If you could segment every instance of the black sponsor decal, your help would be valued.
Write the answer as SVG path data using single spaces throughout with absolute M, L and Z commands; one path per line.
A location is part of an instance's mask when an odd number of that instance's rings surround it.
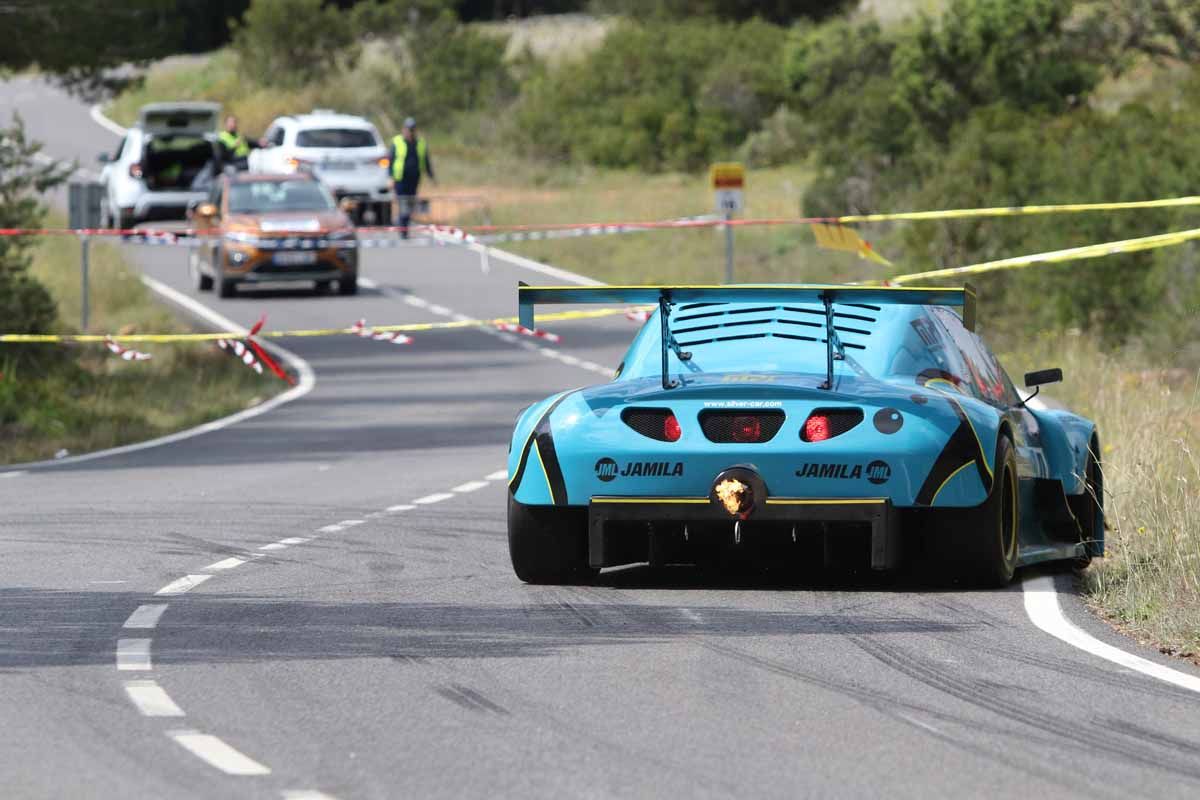
M 857 479 L 862 477 L 863 469 L 860 464 L 832 463 L 809 463 L 804 465 L 795 473 L 797 477 L 806 478 L 839 479 Z
M 891 473 L 890 466 L 885 462 L 881 460 L 876 460 L 867 465 L 866 475 L 868 480 L 873 484 L 879 485 L 885 483 L 890 479 Z
M 604 457 L 597 461 L 595 465 L 595 472 L 597 477 L 604 482 L 610 482 L 618 475 L 618 467 L 617 462 L 610 458 Z
M 621 466 L 613 459 L 605 457 L 597 461 L 595 467 L 596 476 L 603 482 L 613 481 L 617 476 L 624 477 L 681 477 L 684 473 L 684 462 L 652 461 L 630 461 Z
M 884 461 L 876 460 L 867 465 L 842 463 L 809 463 L 796 470 L 795 475 L 801 478 L 834 479 L 841 480 L 856 480 L 865 477 L 872 483 L 877 485 L 887 482 L 890 478 L 891 473 L 890 466 Z

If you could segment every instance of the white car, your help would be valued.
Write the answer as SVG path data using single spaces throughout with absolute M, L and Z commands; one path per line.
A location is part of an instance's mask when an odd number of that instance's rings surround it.
M 388 170 L 388 149 L 374 125 L 360 117 L 340 114 L 317 108 L 310 114 L 282 116 L 273 121 L 264 136 L 267 146 L 251 152 L 248 161 L 249 172 L 276 174 L 304 171 L 312 173 L 340 200 L 350 198 L 356 202 L 354 217 L 357 222 L 370 221 L 385 225 L 391 218 L 392 183 Z
M 215 135 L 220 109 L 219 104 L 200 102 L 166 102 L 149 104 L 140 109 L 138 122 L 127 131 L 115 155 L 101 154 L 99 160 L 104 166 L 99 177 L 106 190 L 101 205 L 103 227 L 126 229 L 139 222 L 170 219 L 184 219 L 189 206 L 206 198 L 212 180 L 216 154 Z

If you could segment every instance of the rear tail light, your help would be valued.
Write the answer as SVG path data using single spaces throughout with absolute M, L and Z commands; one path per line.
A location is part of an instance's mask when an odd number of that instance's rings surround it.
M 143 174 L 143 170 L 140 163 L 131 163 L 128 169 L 128 174 L 134 178 L 141 178 Z
M 771 440 L 782 426 L 785 416 L 782 410 L 766 409 L 748 413 L 744 411 L 703 411 L 700 415 L 701 427 L 707 439 L 717 443 L 763 443 Z
M 389 159 L 385 156 L 373 161 L 383 168 L 387 168 L 389 165 Z M 372 163 L 372 160 L 369 160 L 365 163 L 369 164 Z
M 864 417 L 862 410 L 855 408 L 819 408 L 813 410 L 806 419 L 800 433 L 800 438 L 807 442 L 820 442 L 841 435 L 861 423 Z
M 288 157 L 285 161 L 286 165 L 291 169 L 295 171 L 308 170 L 313 164 L 313 162 L 309 160 L 295 157 Z
M 679 421 L 670 409 L 660 408 L 630 408 L 623 411 L 621 417 L 626 424 L 640 434 L 659 441 L 674 442 L 681 438 L 682 432 Z

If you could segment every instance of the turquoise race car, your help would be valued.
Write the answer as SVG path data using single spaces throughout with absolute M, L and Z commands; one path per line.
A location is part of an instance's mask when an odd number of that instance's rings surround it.
M 536 584 L 588 581 L 602 568 L 627 564 L 726 563 L 751 555 L 770 564 L 827 564 L 857 559 L 876 570 L 891 570 L 910 560 L 937 565 L 954 578 L 993 587 L 1010 581 L 1017 567 L 1053 559 L 1082 563 L 1104 552 L 1104 531 L 1099 437 L 1092 420 L 1021 398 L 995 357 L 975 333 L 975 292 L 971 287 L 918 289 L 823 285 L 519 287 L 520 325 L 533 330 L 537 304 L 642 304 L 655 307 L 608 384 L 561 392 L 527 408 L 516 422 L 509 453 L 508 540 L 513 567 L 519 579 Z M 1061 380 L 1061 369 L 1026 374 L 1026 387 Z

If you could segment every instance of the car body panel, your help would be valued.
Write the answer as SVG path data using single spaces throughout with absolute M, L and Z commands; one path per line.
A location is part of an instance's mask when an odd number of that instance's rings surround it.
M 914 305 L 880 306 L 833 304 L 846 359 L 835 361 L 833 388 L 825 389 L 824 309 L 817 304 L 713 303 L 681 304 L 672 310 L 666 373 L 664 377 L 661 318 L 656 310 L 637 333 L 612 382 L 558 394 L 528 408 L 517 420 L 507 462 L 514 500 L 525 505 L 588 506 L 600 498 L 623 498 L 629 502 L 704 502 L 719 475 L 732 468 L 747 468 L 762 479 L 767 496 L 799 502 L 849 502 L 866 498 L 886 501 L 892 509 L 929 510 L 977 507 L 989 497 L 999 436 L 1013 440 L 1021 497 L 1020 564 L 1079 555 L 1079 544 L 1062 540 L 1061 509 L 1047 507 L 1059 496 L 1079 495 L 1094 423 L 1070 412 L 1027 410 L 993 355 L 949 308 Z M 709 441 L 700 424 L 701 415 L 715 411 L 784 412 L 783 424 L 768 442 L 742 443 Z M 825 441 L 805 442 L 800 435 L 807 417 L 818 409 L 861 409 L 862 422 Z M 678 441 L 663 441 L 634 430 L 622 417 L 627 410 L 670 410 L 679 424 Z

